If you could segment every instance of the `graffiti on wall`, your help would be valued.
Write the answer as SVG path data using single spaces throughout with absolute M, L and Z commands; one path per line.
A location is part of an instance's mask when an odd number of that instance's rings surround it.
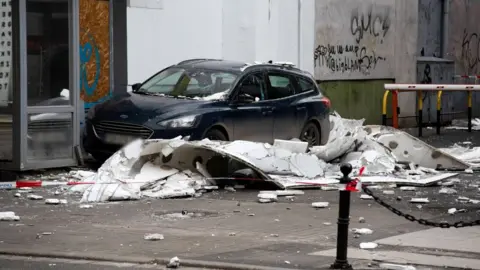
M 461 47 L 461 59 L 463 63 L 464 67 L 468 74 L 474 74 L 478 73 L 478 68 L 480 61 L 480 37 L 478 33 L 474 32 L 469 32 L 465 28 L 463 32 L 463 37 Z
M 315 75 L 320 79 L 354 79 L 377 78 L 391 78 L 393 73 L 388 61 L 393 55 L 393 42 L 392 25 L 394 13 L 393 9 L 394 1 L 384 1 L 388 4 L 376 5 L 359 0 L 355 1 L 351 0 L 347 2 L 328 1 L 316 2 L 316 32 L 314 56 Z M 332 23 L 331 18 L 345 18 L 340 22 Z
M 110 28 L 109 5 L 108 1 L 86 0 L 80 2 L 80 59 L 81 63 L 80 72 L 80 95 L 85 104 L 85 108 L 88 108 L 111 97 L 110 80 Z

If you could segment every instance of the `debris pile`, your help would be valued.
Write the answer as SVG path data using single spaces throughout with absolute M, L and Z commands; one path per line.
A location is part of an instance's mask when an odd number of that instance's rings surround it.
M 339 163 L 349 162 L 354 169 L 353 174 L 357 176 L 360 167 L 366 168 L 360 179 L 364 183 L 391 183 L 426 186 L 455 175 L 455 173 L 441 173 L 435 169 L 469 169 L 471 165 L 445 152 L 432 147 L 402 131 L 382 126 L 363 126 L 363 120 L 342 119 L 338 114 L 330 117 L 332 127 L 328 143 L 323 146 L 316 146 L 309 149 L 306 143 L 296 140 L 286 141 L 277 139 L 273 145 L 247 141 L 219 142 L 206 139 L 201 141 L 190 141 L 186 138 L 138 140 L 127 145 L 108 159 L 97 172 L 74 171 L 70 174 L 74 180 L 92 184 L 77 185 L 72 187 L 71 191 L 83 193 L 82 202 L 96 202 L 122 200 L 134 200 L 142 197 L 161 198 L 169 198 L 198 196 L 221 185 L 233 187 L 237 184 L 247 185 L 256 181 L 267 181 L 282 189 L 310 187 L 314 185 L 329 187 L 338 183 L 340 175 Z M 260 193 L 258 199 L 264 203 L 276 201 L 278 196 L 288 196 L 278 193 Z

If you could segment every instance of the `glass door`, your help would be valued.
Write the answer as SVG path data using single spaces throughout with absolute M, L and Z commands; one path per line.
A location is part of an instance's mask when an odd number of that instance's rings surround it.
M 26 15 L 24 22 L 26 25 L 24 34 L 26 51 L 26 65 L 23 69 L 26 73 L 26 89 L 22 89 L 26 96 L 27 113 L 23 119 L 27 126 L 23 126 L 26 132 L 23 145 L 22 162 L 27 169 L 67 166 L 76 164 L 75 158 L 74 147 L 78 146 L 80 133 L 78 125 L 77 114 L 79 72 L 78 25 L 78 0 L 24 0 Z

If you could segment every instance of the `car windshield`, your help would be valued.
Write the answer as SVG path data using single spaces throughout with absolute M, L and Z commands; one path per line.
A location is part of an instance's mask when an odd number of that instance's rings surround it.
M 138 92 L 142 93 L 160 95 L 179 97 L 197 98 L 208 97 L 220 93 L 226 93 L 231 87 L 237 77 L 235 74 L 223 71 L 200 69 L 193 68 L 189 69 L 171 67 L 173 68 L 168 68 L 146 81 L 140 88 Z

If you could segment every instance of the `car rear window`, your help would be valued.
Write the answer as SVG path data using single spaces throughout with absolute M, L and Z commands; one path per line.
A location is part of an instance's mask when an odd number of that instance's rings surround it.
M 312 80 L 309 80 L 301 77 L 297 77 L 298 82 L 300 87 L 300 93 L 306 92 L 309 91 L 316 89 L 316 87 Z

